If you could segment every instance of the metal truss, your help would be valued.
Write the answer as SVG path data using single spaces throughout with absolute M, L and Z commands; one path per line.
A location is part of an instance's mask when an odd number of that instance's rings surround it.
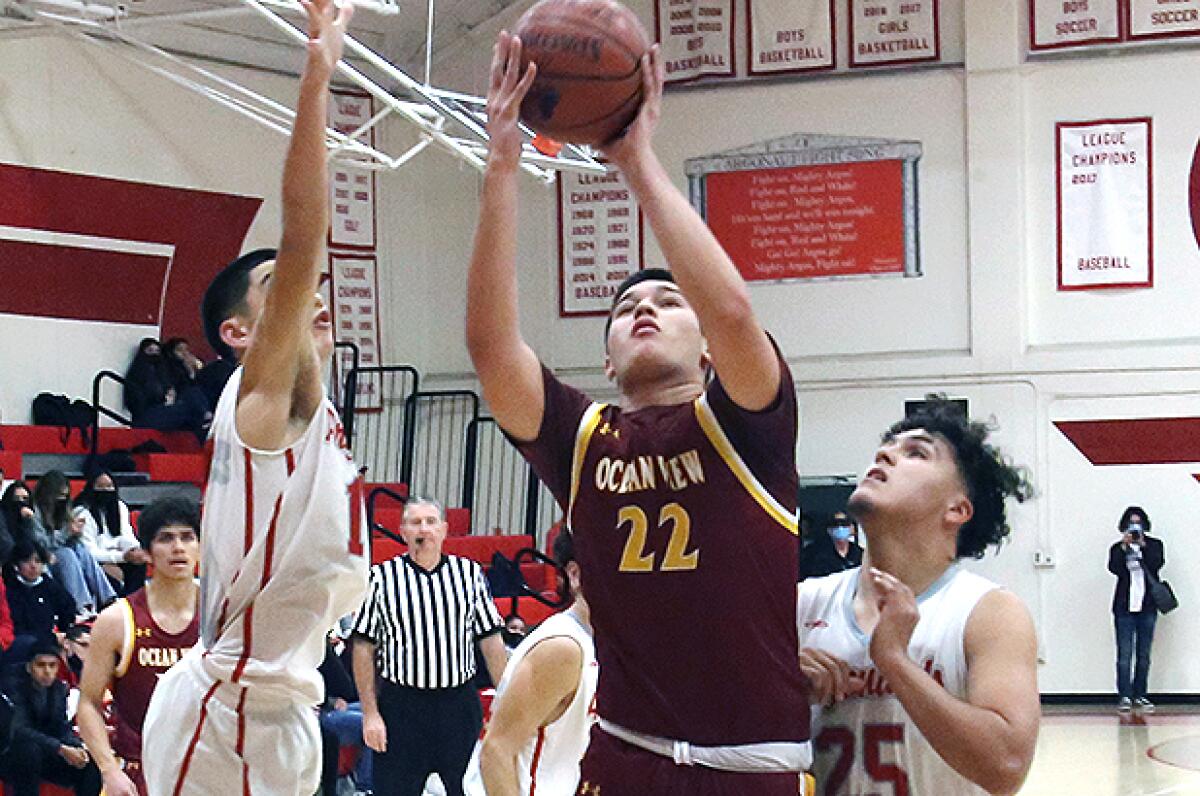
M 138 34 L 150 26 L 242 14 L 258 14 L 286 41 L 303 48 L 308 34 L 284 15 L 304 14 L 296 0 L 229 0 L 229 6 L 149 16 L 130 17 L 123 4 L 101 0 L 0 0 L 0 8 L 30 23 L 38 23 L 55 32 L 111 52 L 258 124 L 287 136 L 296 115 L 292 108 L 149 42 Z M 379 111 L 356 130 L 344 133 L 328 126 L 325 137 L 333 160 L 378 171 L 398 169 L 431 145 L 443 149 L 482 172 L 488 148 L 485 99 L 432 87 L 415 79 L 358 40 L 347 35 L 345 45 L 346 55 L 336 68 L 342 79 L 375 98 Z M 522 155 L 522 169 L 542 181 L 552 183 L 558 170 L 603 173 L 605 168 L 587 148 L 567 144 L 556 154 L 548 154 L 534 147 L 534 132 L 524 127 L 526 138 Z M 384 119 L 394 116 L 417 128 L 419 141 L 406 149 L 392 153 L 372 143 L 372 132 Z M 399 12 L 398 0 L 356 0 L 356 4 L 376 14 L 391 15 Z M 429 29 L 427 33 L 427 77 L 431 44 L 434 0 L 429 0 Z M 389 91 L 383 84 L 396 87 Z

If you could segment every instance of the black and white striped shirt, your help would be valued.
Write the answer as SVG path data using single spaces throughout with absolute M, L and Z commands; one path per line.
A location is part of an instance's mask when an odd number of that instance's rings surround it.
M 381 677 L 397 685 L 425 689 L 458 687 L 472 679 L 476 671 L 474 641 L 499 631 L 504 623 L 496 608 L 480 565 L 468 559 L 446 554 L 432 571 L 423 570 L 407 554 L 372 566 L 366 598 L 355 620 L 353 631 L 370 639 L 376 646 L 376 664 Z

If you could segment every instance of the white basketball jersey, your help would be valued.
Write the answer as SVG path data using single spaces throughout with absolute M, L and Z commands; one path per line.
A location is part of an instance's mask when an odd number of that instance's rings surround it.
M 865 691 L 833 706 L 814 710 L 814 774 L 822 794 L 839 796 L 986 796 L 986 791 L 965 779 L 946 764 L 916 727 L 869 657 L 869 637 L 858 627 L 853 606 L 861 569 L 855 569 L 822 578 L 806 580 L 798 586 L 798 618 L 800 646 L 821 649 L 847 662 L 853 675 L 865 680 Z M 963 646 L 965 625 L 972 611 L 982 597 L 998 585 L 953 565 L 917 599 L 920 617 L 908 647 L 909 656 L 956 698 L 967 699 L 967 665 Z
M 283 451 L 253 450 L 242 443 L 235 426 L 237 396 L 243 371 L 240 367 L 229 379 L 215 412 L 209 441 L 210 471 L 205 493 L 201 532 L 201 644 L 204 667 L 213 678 L 247 686 L 254 699 L 282 700 L 315 706 L 323 700 L 323 684 L 317 670 L 324 657 L 326 634 L 339 618 L 358 608 L 366 588 L 369 557 L 364 525 L 361 480 L 347 448 L 342 425 L 332 404 L 325 398 L 300 439 Z
M 540 641 L 555 637 L 568 637 L 578 644 L 583 654 L 578 687 L 570 704 L 559 718 L 539 730 L 537 734 L 518 754 L 519 792 L 525 796 L 575 796 L 580 776 L 580 762 L 588 746 L 590 731 L 595 718 L 594 699 L 599 671 L 591 632 L 569 611 L 550 616 L 513 651 L 497 689 L 493 710 L 501 703 L 512 676 L 523 659 Z M 478 743 L 466 777 L 466 792 L 472 796 L 483 796 L 485 792 L 479 770 L 479 747 Z

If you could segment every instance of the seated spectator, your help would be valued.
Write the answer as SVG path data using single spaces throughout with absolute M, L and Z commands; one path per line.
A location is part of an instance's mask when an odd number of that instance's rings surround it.
M 514 612 L 505 617 L 505 625 L 501 633 L 505 645 L 510 651 L 515 650 L 524 639 L 528 631 L 526 623 L 518 613 Z
M 99 562 L 121 595 L 129 594 L 144 585 L 146 568 L 149 556 L 141 546 L 132 528 L 128 506 L 121 500 L 115 482 L 110 473 L 102 470 L 91 478 L 76 500 L 76 506 L 82 509 L 82 540 L 95 560 Z
M 75 601 L 77 614 L 82 619 L 89 619 L 117 597 L 103 570 L 82 540 L 83 519 L 82 514 L 75 515 L 69 508 L 70 498 L 69 482 L 64 473 L 57 470 L 51 470 L 42 475 L 34 488 L 32 496 L 35 517 L 48 532 L 48 548 L 51 574 L 62 583 Z
M 7 599 L 13 625 L 14 641 L 5 660 L 7 664 L 19 664 L 28 661 L 30 653 L 38 639 L 55 636 L 55 632 L 64 633 L 75 623 L 75 605 L 71 597 L 57 581 L 45 575 L 45 561 L 39 550 L 24 540 L 14 546 L 13 563 L 6 567 L 4 575 Z
M 845 512 L 839 511 L 834 513 L 828 524 L 824 533 L 818 532 L 802 547 L 800 566 L 800 580 L 828 575 L 861 566 L 862 562 L 863 550 L 857 543 L 858 525 Z
M 237 362 L 230 358 L 221 357 L 206 364 L 195 377 L 196 384 L 203 394 L 209 411 L 215 411 L 218 401 L 226 383 L 237 367 Z
M 38 796 L 41 782 L 50 782 L 71 788 L 80 796 L 97 796 L 102 785 L 99 771 L 77 735 L 73 732 L 67 714 L 67 685 L 58 679 L 59 657 L 58 643 L 52 638 L 41 638 L 33 649 L 31 659 L 7 685 L 5 691 L 13 706 L 13 721 L 11 743 L 7 752 L 0 755 L 0 774 L 12 785 L 14 796 Z
M 86 624 L 75 624 L 65 632 L 62 644 L 60 678 L 73 690 L 78 689 L 84 663 L 91 641 L 91 627 Z M 74 715 L 73 705 L 70 714 Z
M 7 599 L 7 592 L 3 578 L 0 578 L 0 664 L 4 661 L 13 644 L 14 638 L 14 628 Z M 0 743 L 0 748 L 4 744 Z
M 325 702 L 320 706 L 319 720 L 322 742 L 322 793 L 337 794 L 337 778 L 340 749 L 344 747 L 356 747 L 359 754 L 353 777 L 356 792 L 360 793 L 372 791 L 372 750 L 363 743 L 363 715 L 355 687 L 346 665 L 339 654 L 345 647 L 345 641 L 335 632 L 330 635 L 325 658 L 319 669 L 325 685 Z
M 134 426 L 165 431 L 184 430 L 193 431 L 202 441 L 206 436 L 211 416 L 201 391 L 188 385 L 182 391 L 174 386 L 172 373 L 158 341 L 152 338 L 143 338 L 125 376 L 124 395 L 126 408 L 130 411 Z
M 4 515 L 5 524 L 14 549 L 20 542 L 26 542 L 38 548 L 44 559 L 48 559 L 49 533 L 38 520 L 32 505 L 31 493 L 26 483 L 19 480 L 11 483 L 0 498 L 0 514 Z M 3 563 L 12 563 L 12 552 Z
M 185 338 L 177 337 L 167 340 L 162 346 L 168 373 L 171 384 L 179 392 L 195 385 L 197 376 L 205 365 L 190 349 L 189 342 Z

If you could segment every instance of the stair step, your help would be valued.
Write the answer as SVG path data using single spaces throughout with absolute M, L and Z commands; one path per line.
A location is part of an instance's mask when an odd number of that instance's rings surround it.
M 193 483 L 179 482 L 151 482 L 121 488 L 121 499 L 132 509 L 140 509 L 158 499 L 167 496 L 181 495 L 199 502 L 201 498 L 201 489 Z

